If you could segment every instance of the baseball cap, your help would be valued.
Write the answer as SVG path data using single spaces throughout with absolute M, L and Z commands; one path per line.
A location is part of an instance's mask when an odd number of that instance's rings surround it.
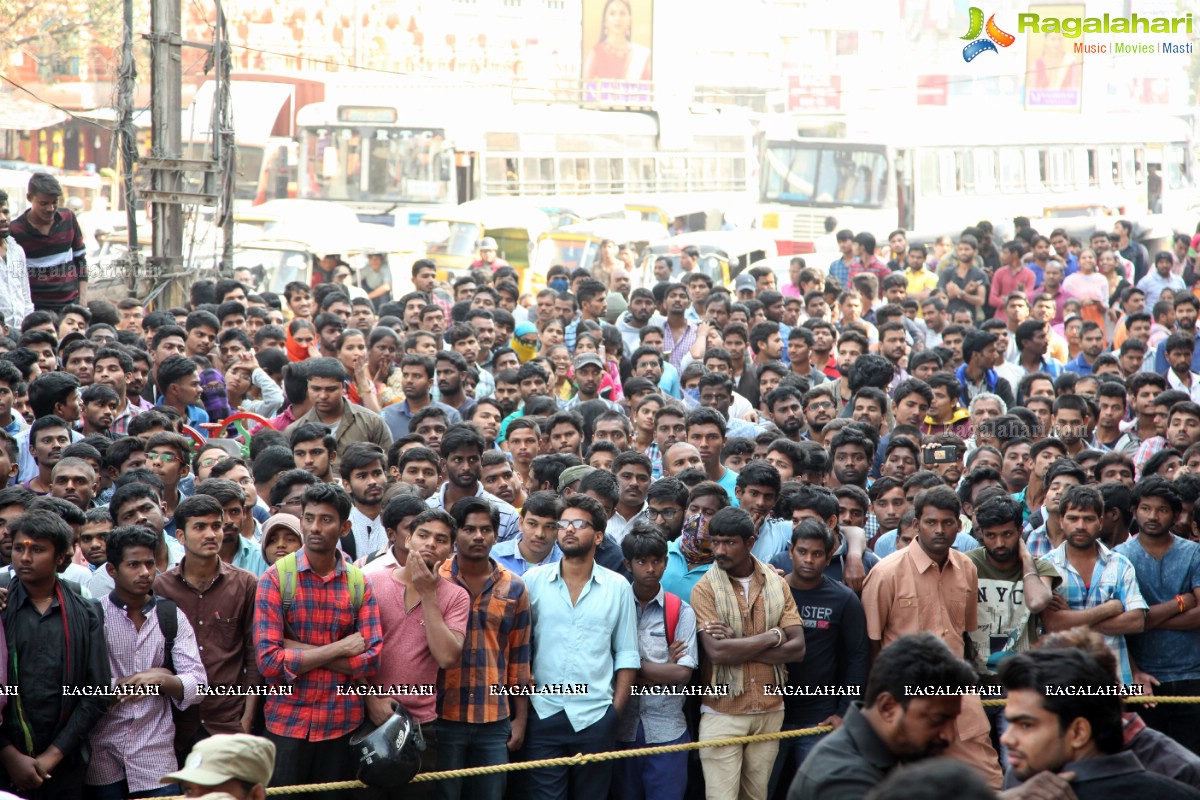
M 585 465 L 577 465 L 566 469 L 560 475 L 558 486 L 558 491 L 561 492 L 568 486 L 580 480 L 595 471 L 596 468 Z
M 162 777 L 159 782 L 165 784 L 183 781 L 204 786 L 214 786 L 235 779 L 254 784 L 268 785 L 274 766 L 276 751 L 275 744 L 266 738 L 244 734 L 219 734 L 202 740 L 195 745 L 181 769 Z
M 597 354 L 591 353 L 577 355 L 573 363 L 573 367 L 577 370 L 587 365 L 593 365 L 603 370 L 605 365 L 602 359 Z
M 270 517 L 262 526 L 262 531 L 265 539 L 275 527 L 282 526 L 287 528 L 299 535 L 302 535 L 300 520 L 295 515 L 284 513 L 279 513 Z
M 496 240 L 491 237 L 483 237 L 480 241 L 478 249 L 483 250 L 498 250 L 498 246 Z
M 754 277 L 748 274 L 744 274 L 737 277 L 735 281 L 735 291 L 754 291 L 757 285 Z

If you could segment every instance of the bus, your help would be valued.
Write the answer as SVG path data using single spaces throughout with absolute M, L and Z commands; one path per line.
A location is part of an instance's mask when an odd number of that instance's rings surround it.
M 765 131 L 756 225 L 776 233 L 780 254 L 811 253 L 826 230 L 826 219 L 836 220 L 836 228 L 873 232 L 881 242 L 894 228 L 909 231 L 911 240 L 929 242 L 988 218 L 1001 229 L 1021 214 L 1056 227 L 1090 229 L 1099 223 L 1111 229 L 1111 218 L 1127 217 L 1145 230 L 1165 221 L 1191 219 L 1194 203 L 1194 169 L 1189 125 L 1179 118 L 1124 114 L 1070 116 L 1014 113 L 994 115 L 985 121 L 963 116 L 917 116 L 889 134 L 848 134 L 841 138 L 807 138 L 777 127 Z
M 463 102 L 463 112 L 419 111 L 422 105 L 379 105 L 377 92 L 367 103 L 333 99 L 303 107 L 298 114 L 299 151 L 298 197 L 340 201 L 355 206 L 364 220 L 414 226 L 428 209 L 476 200 L 503 197 L 530 199 L 541 205 L 571 205 L 570 198 L 613 199 L 663 209 L 674 216 L 685 216 L 703 209 L 743 208 L 752 213 L 757 169 L 753 125 L 740 110 L 672 115 L 652 112 L 590 110 L 571 106 L 532 103 L 482 107 Z

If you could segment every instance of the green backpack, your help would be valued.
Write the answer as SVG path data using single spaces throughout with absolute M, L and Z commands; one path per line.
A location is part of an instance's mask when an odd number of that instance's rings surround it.
M 275 565 L 278 573 L 284 618 L 286 624 L 286 614 L 293 602 L 296 592 L 298 569 L 296 554 L 292 553 L 279 559 Z M 352 604 L 356 617 L 362 606 L 365 590 L 365 578 L 362 571 L 357 567 L 347 562 L 343 565 L 347 572 L 352 599 Z

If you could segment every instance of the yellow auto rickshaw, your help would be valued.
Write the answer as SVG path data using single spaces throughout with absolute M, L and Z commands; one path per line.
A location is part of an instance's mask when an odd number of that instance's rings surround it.
M 563 265 L 572 270 L 579 267 L 590 268 L 598 261 L 601 241 L 611 240 L 621 244 L 633 244 L 639 254 L 653 241 L 662 240 L 666 235 L 666 227 L 656 222 L 631 222 L 615 219 L 597 219 L 549 231 L 538 237 L 532 268 L 526 274 L 526 279 L 523 283 L 523 291 L 538 291 L 545 287 L 548 270 L 555 265 Z
M 711 277 L 715 285 L 732 286 L 733 280 L 752 263 L 778 255 L 775 241 L 768 233 L 756 230 L 736 231 L 706 231 L 684 234 L 651 244 L 643 252 L 639 267 L 633 278 L 633 287 L 651 287 L 663 279 L 655 274 L 655 264 L 662 257 L 670 263 L 670 280 L 677 280 L 681 274 L 679 255 L 687 246 L 695 246 L 700 254 L 698 269 Z
M 515 269 L 524 285 L 524 275 L 531 262 L 533 249 L 539 236 L 552 228 L 550 217 L 535 204 L 504 198 L 467 202 L 453 209 L 431 212 L 422 218 L 417 230 L 424 243 L 426 257 L 434 261 L 438 268 L 438 279 L 449 281 L 468 270 L 479 260 L 479 244 L 485 237 L 495 239 L 497 246 L 497 257 Z

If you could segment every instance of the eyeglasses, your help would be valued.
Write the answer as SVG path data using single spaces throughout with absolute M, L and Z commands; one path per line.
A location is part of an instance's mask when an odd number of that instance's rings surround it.
M 656 509 L 652 507 L 647 507 L 646 514 L 648 519 L 653 520 L 657 518 L 661 518 L 665 521 L 669 522 L 675 519 L 679 513 L 679 509 L 675 508 L 661 509 Z
M 173 463 L 178 460 L 178 455 L 167 453 L 157 453 L 151 452 L 146 454 L 146 459 L 148 462 L 161 461 L 165 464 Z
M 592 524 L 588 521 L 576 519 L 577 520 L 558 520 L 556 526 L 558 530 L 563 531 L 573 527 L 576 530 L 582 530 L 586 528 L 591 528 Z
M 209 468 L 215 465 L 228 456 L 222 456 L 220 457 L 210 458 L 204 459 L 198 462 L 198 466 L 201 468 Z

